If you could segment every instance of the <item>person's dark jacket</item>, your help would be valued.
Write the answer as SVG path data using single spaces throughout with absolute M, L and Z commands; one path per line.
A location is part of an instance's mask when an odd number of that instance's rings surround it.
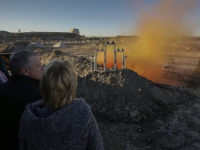
M 75 98 L 72 103 L 56 111 L 53 111 L 49 109 L 44 107 L 44 103 L 43 100 L 38 101 L 34 103 L 27 105 L 27 106 L 22 116 L 20 124 L 19 136 L 20 146 L 20 150 L 25 150 L 26 148 L 29 150 L 72 150 L 87 150 L 85 149 L 94 150 L 102 150 L 104 149 L 102 140 L 100 132 L 96 121 L 94 117 L 90 107 L 83 99 L 79 99 Z
M 39 87 L 39 80 L 34 79 L 26 76 L 15 74 L 11 75 L 11 80 L 8 81 L 0 85 L 0 149 L 18 149 L 19 145 L 18 136 L 19 127 L 20 119 L 27 104 L 34 102 L 38 100 L 43 99 L 42 98 Z

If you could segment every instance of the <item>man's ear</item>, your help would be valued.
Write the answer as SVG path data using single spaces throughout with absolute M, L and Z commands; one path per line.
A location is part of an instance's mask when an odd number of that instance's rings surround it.
M 29 75 L 29 71 L 28 68 L 22 68 L 21 72 L 22 74 L 23 75 L 28 76 Z

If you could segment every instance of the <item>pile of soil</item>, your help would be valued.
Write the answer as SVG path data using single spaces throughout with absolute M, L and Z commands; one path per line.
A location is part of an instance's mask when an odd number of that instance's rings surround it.
M 0 52 L 4 52 L 5 53 L 10 52 L 11 49 L 13 49 L 13 45 L 1 44 L 0 47 Z
M 0 52 L 5 53 L 9 53 L 21 51 L 25 50 L 32 51 L 38 51 L 36 50 L 41 49 L 35 46 L 27 47 L 26 44 L 28 43 L 24 42 L 23 43 L 22 45 L 20 41 L 19 43 L 15 44 L 17 43 L 9 45 L 5 44 L 1 44 L 0 47 Z
M 53 47 L 62 48 L 66 48 L 67 47 L 64 43 L 60 42 L 59 42 L 55 44 L 54 43 Z
M 200 104 L 200 99 L 194 94 L 182 87 L 175 87 L 168 85 L 154 83 L 145 78 L 140 76 L 135 72 L 129 69 L 119 70 L 115 72 L 91 72 L 90 63 L 88 59 L 71 55 L 58 50 L 52 51 L 44 50 L 39 52 L 41 59 L 43 65 L 54 59 L 66 60 L 70 60 L 74 63 L 78 76 L 78 84 L 77 97 L 83 97 L 91 107 L 95 116 L 97 119 L 102 135 L 105 147 L 105 149 L 113 150 L 122 149 L 155 149 L 153 150 L 162 149 L 200 149 L 200 112 L 199 108 Z
M 14 43 L 15 46 L 23 46 L 21 45 L 26 46 L 31 42 L 26 41 L 22 41 Z
M 37 41 L 32 43 L 31 43 L 26 46 L 31 47 L 33 46 L 41 48 L 45 48 L 45 46 L 39 42 Z

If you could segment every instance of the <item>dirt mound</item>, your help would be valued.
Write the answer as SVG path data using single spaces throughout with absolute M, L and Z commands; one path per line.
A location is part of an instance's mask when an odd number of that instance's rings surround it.
M 1 52 L 5 53 L 9 53 L 21 51 L 25 50 L 34 51 L 38 49 L 39 48 L 35 46 L 29 47 L 28 47 L 22 44 L 23 45 L 9 45 L 3 44 L 5 45 L 1 46 L 0 47 Z
M 0 47 L 0 51 L 4 53 L 9 53 L 13 51 L 14 47 L 14 45 L 12 45 L 2 44 Z
M 29 47 L 32 47 L 33 46 L 41 48 L 45 48 L 45 46 L 39 42 L 37 41 L 35 42 L 34 42 L 30 44 L 26 45 Z
M 66 48 L 67 46 L 61 42 L 59 42 L 55 44 L 54 43 L 53 47 L 62 48 Z
M 169 111 L 175 106 L 182 105 L 189 105 L 188 99 L 193 100 L 196 96 L 185 89 L 180 87 L 173 87 L 168 85 L 156 84 L 138 75 L 134 71 L 128 70 L 124 70 L 122 71 L 106 73 L 97 73 L 93 72 L 85 76 L 85 78 L 79 78 L 79 88 L 76 96 L 84 97 L 87 101 L 92 107 L 93 111 L 97 114 L 114 121 L 133 122 L 138 122 L 155 119 L 158 116 L 167 111 Z
M 4 44 L 0 44 L 0 52 L 4 52 L 5 49 L 9 48 L 8 45 Z
M 200 149 L 200 137 L 199 133 L 200 119 L 200 102 L 198 97 L 184 88 L 161 84 L 156 84 L 139 75 L 135 72 L 127 69 L 114 72 L 90 72 L 90 61 L 83 57 L 76 57 L 58 50 L 52 52 L 40 51 L 41 60 L 44 65 L 54 59 L 58 59 L 62 60 L 67 59 L 72 61 L 78 74 L 78 84 L 77 97 L 83 97 L 91 107 L 98 121 L 106 149 L 114 150 L 119 149 L 192 149 Z
M 31 42 L 27 41 L 20 41 L 13 44 L 16 46 L 23 46 L 21 45 L 26 46 Z
M 0 33 L 0 37 L 1 35 L 2 37 L 9 34 L 12 34 L 6 31 L 2 31 L 1 29 Z

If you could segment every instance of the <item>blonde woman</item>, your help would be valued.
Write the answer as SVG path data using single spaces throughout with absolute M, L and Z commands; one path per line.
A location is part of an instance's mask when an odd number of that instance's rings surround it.
M 66 150 L 84 150 L 88 149 L 95 150 L 100 150 L 104 149 L 102 140 L 100 132 L 96 121 L 92 113 L 90 106 L 82 99 L 75 98 L 76 94 L 77 86 L 77 76 L 73 64 L 69 61 L 65 60 L 63 61 L 57 60 L 53 60 L 46 65 L 42 74 L 40 81 L 40 86 L 41 92 L 43 99 L 31 104 L 27 105 L 21 119 L 19 132 L 20 150 L 26 149 L 31 150 Z

